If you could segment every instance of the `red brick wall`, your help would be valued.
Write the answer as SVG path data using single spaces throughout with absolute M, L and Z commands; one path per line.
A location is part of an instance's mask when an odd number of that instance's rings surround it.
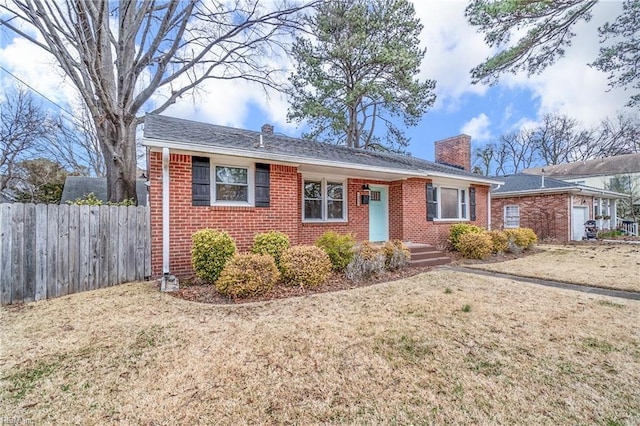
M 520 212 L 520 226 L 533 229 L 541 241 L 545 240 L 563 242 L 569 241 L 571 237 L 571 223 L 570 219 L 571 205 L 571 197 L 568 193 L 530 196 L 502 198 L 492 198 L 491 207 L 492 229 L 504 229 L 504 205 L 518 205 Z M 579 197 L 584 200 L 585 204 L 579 201 L 581 205 L 588 205 L 592 212 L 592 197 Z
M 435 161 L 452 165 L 457 165 L 462 167 L 467 171 L 471 171 L 471 138 L 467 135 L 459 135 L 434 142 L 435 152 Z
M 191 155 L 170 154 L 170 271 L 177 275 L 191 275 L 191 235 L 200 229 L 209 228 L 225 230 L 234 238 L 239 250 L 249 250 L 256 233 L 277 230 L 288 235 L 292 244 L 311 244 L 328 229 L 341 233 L 352 232 L 358 241 L 367 240 L 369 235 L 368 205 L 357 205 L 357 193 L 363 193 L 362 184 L 383 184 L 389 186 L 389 237 L 393 239 L 442 245 L 448 239 L 450 225 L 456 222 L 427 222 L 426 217 L 426 179 L 411 179 L 389 182 L 355 179 L 347 179 L 348 223 L 302 223 L 302 177 L 294 166 L 271 165 L 271 208 L 239 207 L 192 206 L 191 187 Z M 149 159 L 152 250 L 152 275 L 159 276 L 162 272 L 162 153 L 152 152 Z M 476 224 L 486 227 L 486 196 L 488 187 L 479 186 L 476 190 Z

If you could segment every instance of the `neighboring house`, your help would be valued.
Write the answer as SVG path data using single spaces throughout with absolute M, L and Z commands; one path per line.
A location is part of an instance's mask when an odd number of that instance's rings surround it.
M 619 193 L 563 181 L 545 176 L 526 174 L 519 174 L 503 177 L 504 183 L 493 188 L 491 192 L 491 229 L 503 229 L 521 227 L 531 228 L 535 231 L 539 239 L 562 242 L 582 240 L 585 235 L 585 222 L 590 219 L 594 219 L 594 206 L 599 206 L 599 210 L 606 219 L 600 219 L 599 228 L 607 229 L 616 227 L 616 202 L 626 196 Z
M 603 189 L 610 189 L 629 194 L 633 194 L 632 201 L 636 205 L 636 209 L 640 208 L 639 202 L 640 198 L 640 153 L 621 155 L 598 159 L 527 169 L 523 173 L 548 176 L 565 181 L 581 185 Z M 603 214 L 596 203 L 593 215 L 599 215 Z
M 79 198 L 84 199 L 92 192 L 97 199 L 105 203 L 108 201 L 107 194 L 107 182 L 106 178 L 96 177 L 74 176 L 67 176 L 61 198 L 60 204 L 65 204 L 68 202 L 72 202 Z M 143 206 L 147 205 L 148 192 L 145 179 L 137 179 L 136 184 L 136 188 L 138 200 L 138 205 Z
M 443 244 L 447 240 L 450 224 L 463 221 L 482 226 L 488 226 L 488 190 L 497 180 L 470 173 L 470 137 L 464 135 L 436 142 L 436 158 L 447 165 L 407 156 L 355 149 L 273 134 L 273 126 L 266 125 L 258 132 L 213 125 L 157 115 L 146 115 L 143 142 L 149 151 L 149 165 L 153 275 L 168 274 L 191 274 L 191 235 L 199 229 L 212 228 L 227 231 L 235 240 L 240 250 L 249 250 L 256 233 L 277 230 L 288 235 L 292 244 L 311 244 L 326 231 L 331 230 L 341 233 L 351 233 L 359 240 L 383 241 L 394 239 L 418 243 Z

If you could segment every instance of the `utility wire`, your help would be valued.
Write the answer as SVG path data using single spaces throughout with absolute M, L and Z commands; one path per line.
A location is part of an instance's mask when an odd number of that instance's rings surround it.
M 23 84 L 31 90 L 39 95 L 49 102 L 57 107 L 62 111 L 69 115 L 71 118 L 75 118 L 73 113 L 69 111 L 34 88 L 23 80 L 18 77 L 14 74 L 7 70 L 7 69 L 0 65 L 0 69 L 2 70 Z

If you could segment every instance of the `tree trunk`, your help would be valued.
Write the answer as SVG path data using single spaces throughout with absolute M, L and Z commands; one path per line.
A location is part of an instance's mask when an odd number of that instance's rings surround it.
M 136 177 L 137 166 L 136 145 L 136 132 L 137 122 L 134 118 L 125 120 L 119 116 L 118 125 L 114 125 L 110 120 L 95 120 L 98 137 L 106 165 L 107 191 L 107 198 L 109 202 L 118 202 L 132 198 L 137 206 Z

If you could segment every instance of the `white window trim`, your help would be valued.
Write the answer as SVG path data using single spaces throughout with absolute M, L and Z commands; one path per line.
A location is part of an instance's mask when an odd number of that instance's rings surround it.
M 243 162 L 230 162 L 226 161 L 223 163 L 218 163 L 214 161 L 214 157 L 210 159 L 210 188 L 211 206 L 246 206 L 251 207 L 255 206 L 255 163 Z M 243 168 L 247 170 L 248 201 L 216 201 L 216 167 L 220 167 Z
M 519 228 L 520 224 L 520 216 L 519 205 L 505 205 L 503 209 L 503 228 L 508 229 L 512 229 Z M 517 210 L 518 225 L 516 226 L 512 226 L 509 224 L 508 226 L 507 219 L 507 212 L 508 208 L 516 208 Z
M 460 187 L 453 185 L 445 185 L 447 184 L 440 185 L 434 184 L 434 188 L 437 192 L 437 199 L 436 203 L 437 207 L 437 216 L 433 220 L 437 222 L 449 222 L 453 221 L 458 222 L 466 222 L 470 221 L 470 195 L 469 187 Z M 441 190 L 442 188 L 449 189 L 454 189 L 458 191 L 458 203 L 457 207 L 458 213 L 458 218 L 442 218 L 441 208 L 442 204 L 442 197 Z M 461 217 L 462 210 L 461 209 L 461 201 L 460 191 L 465 191 L 465 217 Z
M 323 176 L 313 175 L 302 175 L 301 198 L 301 218 L 303 223 L 344 223 L 348 222 L 348 193 L 347 179 L 339 178 L 327 178 Z M 304 187 L 306 181 L 320 181 L 321 183 L 322 204 L 321 209 L 321 219 L 306 219 L 304 216 L 305 211 L 304 210 L 305 206 Z M 343 218 L 339 219 L 331 219 L 327 218 L 327 204 L 328 200 L 327 193 L 327 182 L 335 183 L 339 183 L 343 185 Z

